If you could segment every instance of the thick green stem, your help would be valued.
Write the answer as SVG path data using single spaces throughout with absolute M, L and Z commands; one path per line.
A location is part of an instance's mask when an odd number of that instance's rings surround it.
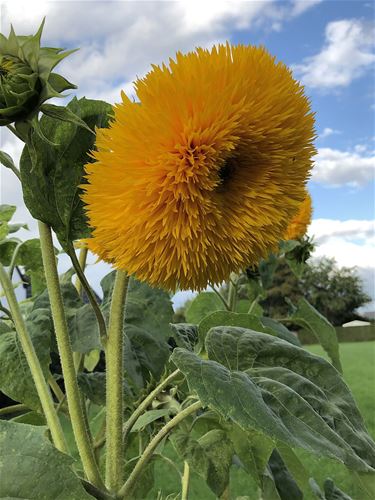
M 184 464 L 184 470 L 182 480 L 182 485 L 181 500 L 188 500 L 189 490 L 190 473 L 190 469 L 189 465 L 187 461 L 185 461 Z
M 89 481 L 99 488 L 104 488 L 104 487 L 95 458 L 84 416 L 73 360 L 73 353 L 71 347 L 59 281 L 53 244 L 51 231 L 50 227 L 39 221 L 39 229 L 41 246 L 44 268 L 56 336 L 64 380 L 67 400 L 73 430 L 77 446 L 85 473 Z
M 131 494 L 135 484 L 145 466 L 147 465 L 159 443 L 166 437 L 171 430 L 187 417 L 202 407 L 202 403 L 199 401 L 194 403 L 180 412 L 165 425 L 154 437 L 150 442 L 144 451 L 130 475 L 128 479 L 119 491 L 118 496 L 121 498 L 131 498 Z
M 95 314 L 98 323 L 101 341 L 104 347 L 106 347 L 107 335 L 107 331 L 104 317 L 100 309 L 99 305 L 93 292 L 87 280 L 80 264 L 78 260 L 73 246 L 67 250 L 70 257 L 75 271 L 86 293 Z
M 123 426 L 123 441 L 125 449 L 126 445 L 127 438 L 133 426 L 137 420 L 142 414 L 149 406 L 155 398 L 165 387 L 169 385 L 171 381 L 177 377 L 181 372 L 177 369 L 171 374 L 167 377 L 145 398 L 138 406 Z M 106 439 L 104 435 L 103 437 L 99 439 L 95 445 L 95 448 L 101 448 L 104 444 Z
M 112 297 L 110 312 L 107 343 L 106 348 L 106 486 L 111 491 L 117 491 L 122 484 L 123 468 L 123 441 L 122 437 L 123 417 L 123 345 L 125 305 L 129 280 L 129 276 L 125 273 L 121 271 L 117 271 Z
M 49 429 L 51 433 L 52 439 L 55 445 L 60 451 L 67 452 L 67 448 L 64 436 L 58 416 L 55 410 L 53 399 L 41 367 L 40 363 L 29 335 L 27 331 L 25 323 L 18 305 L 12 284 L 7 273 L 0 262 L 0 281 L 6 297 L 12 316 L 16 331 L 32 375 L 47 423 Z

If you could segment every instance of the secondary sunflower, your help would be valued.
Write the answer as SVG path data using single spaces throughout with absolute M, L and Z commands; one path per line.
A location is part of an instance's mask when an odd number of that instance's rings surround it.
M 301 204 L 297 213 L 292 219 L 287 229 L 286 233 L 284 237 L 285 240 L 295 240 L 301 238 L 306 232 L 308 227 L 311 222 L 312 212 L 312 201 L 309 193 L 307 191 L 305 198 Z
M 109 128 L 98 131 L 94 157 L 97 161 L 86 166 L 88 184 L 83 186 L 83 196 L 94 235 L 89 245 L 100 257 L 154 285 L 170 289 L 203 289 L 209 283 L 219 283 L 228 277 L 229 273 L 255 263 L 277 245 L 285 233 L 288 222 L 305 196 L 305 183 L 312 165 L 314 130 L 314 117 L 302 87 L 284 64 L 278 62 L 262 47 L 226 44 L 206 50 L 200 48 L 185 55 L 178 53 L 168 66 L 156 66 L 143 78 L 136 81 L 135 86 L 140 103 L 133 102 L 122 92 L 122 103 L 114 107 L 115 118 Z

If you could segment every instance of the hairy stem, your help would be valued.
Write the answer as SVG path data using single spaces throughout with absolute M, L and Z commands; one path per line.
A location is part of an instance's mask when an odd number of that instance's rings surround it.
M 120 490 L 118 496 L 121 498 L 131 498 L 131 494 L 135 484 L 144 468 L 148 463 L 158 445 L 171 430 L 187 417 L 202 407 L 202 404 L 199 400 L 183 410 L 173 418 L 157 433 L 147 446 L 127 480 Z
M 84 247 L 80 249 L 78 261 L 80 268 L 83 273 L 85 270 L 88 252 L 88 247 Z M 80 276 L 77 276 L 75 284 L 75 286 L 79 295 L 81 295 L 82 291 L 82 282 L 79 277 Z
M 79 261 L 78 261 L 73 245 L 68 250 L 68 254 L 72 262 L 74 269 L 87 296 L 95 314 L 98 323 L 101 341 L 104 347 L 106 346 L 107 336 L 107 331 L 106 327 L 105 320 L 101 311 L 99 305 L 91 287 L 87 280 Z
M 56 336 L 64 380 L 67 400 L 73 430 L 77 446 L 85 473 L 89 481 L 99 488 L 104 488 L 104 487 L 95 458 L 84 416 L 73 360 L 73 355 L 67 325 L 59 281 L 54 250 L 51 231 L 50 227 L 40 221 L 38 221 L 44 269 Z
M 182 485 L 181 500 L 188 500 L 189 489 L 190 473 L 190 469 L 189 465 L 187 461 L 184 461 L 184 470 L 182 480 Z
M 129 276 L 125 273 L 121 271 L 117 271 L 112 297 L 110 312 L 107 343 L 106 350 L 106 447 L 106 486 L 111 491 L 117 491 L 122 483 L 123 468 L 123 441 L 122 437 L 123 417 L 123 333 L 126 297 L 128 288 Z
M 64 436 L 59 419 L 55 410 L 53 399 L 41 367 L 40 363 L 29 335 L 14 292 L 13 286 L 2 264 L 0 262 L 0 281 L 8 302 L 18 338 L 20 342 L 31 372 L 47 423 L 49 429 L 51 433 L 52 439 L 55 445 L 60 451 L 67 452 L 67 448 Z
M 125 423 L 123 426 L 123 439 L 124 447 L 126 447 L 127 438 L 133 426 L 137 420 L 148 407 L 159 393 L 167 386 L 169 385 L 171 381 L 177 377 L 181 372 L 177 369 L 171 374 L 167 377 L 138 405 L 136 409 Z M 100 448 L 104 445 L 106 437 L 104 436 L 95 444 L 95 448 Z

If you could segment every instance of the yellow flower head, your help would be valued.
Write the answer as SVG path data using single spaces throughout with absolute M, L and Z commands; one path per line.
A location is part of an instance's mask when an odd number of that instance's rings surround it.
M 306 190 L 306 195 L 297 212 L 291 221 L 288 227 L 284 237 L 285 240 L 295 240 L 301 238 L 306 232 L 308 227 L 311 222 L 312 214 L 312 202 L 310 194 Z
M 178 53 L 168 66 L 154 66 L 145 78 L 137 80 L 135 84 L 140 103 L 133 102 L 122 92 L 122 102 L 114 107 L 115 117 L 109 128 L 98 130 L 95 155 L 96 162 L 86 165 L 88 183 L 83 196 L 93 233 L 90 248 L 115 266 L 155 285 L 170 289 L 203 289 L 209 283 L 220 283 L 232 272 L 255 263 L 276 246 L 285 233 L 288 222 L 305 196 L 304 186 L 312 165 L 314 130 L 314 117 L 302 87 L 284 64 L 276 62 L 264 48 L 240 45 L 232 47 L 228 44 L 206 50 L 201 48 L 185 55 Z

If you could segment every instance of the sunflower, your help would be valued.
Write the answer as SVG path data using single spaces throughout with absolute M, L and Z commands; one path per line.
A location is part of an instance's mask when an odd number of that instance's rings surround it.
M 203 289 L 210 283 L 219 283 L 228 278 L 229 273 L 256 263 L 270 251 L 275 249 L 285 233 L 287 225 L 305 196 L 305 184 L 312 166 L 314 130 L 314 117 L 302 86 L 293 78 L 290 70 L 261 47 L 225 44 L 207 50 L 200 48 L 185 55 L 178 53 L 168 66 L 156 66 L 143 78 L 136 81 L 135 86 L 139 102 L 132 101 L 122 92 L 122 102 L 114 107 L 114 119 L 109 128 L 98 130 L 94 161 L 86 166 L 88 184 L 83 185 L 87 213 L 93 232 L 89 247 L 105 260 L 153 285 L 169 289 Z
M 306 232 L 308 227 L 311 222 L 312 212 L 312 202 L 310 194 L 306 191 L 306 195 L 298 210 L 297 214 L 293 217 L 288 227 L 284 237 L 285 240 L 295 240 L 301 238 Z

